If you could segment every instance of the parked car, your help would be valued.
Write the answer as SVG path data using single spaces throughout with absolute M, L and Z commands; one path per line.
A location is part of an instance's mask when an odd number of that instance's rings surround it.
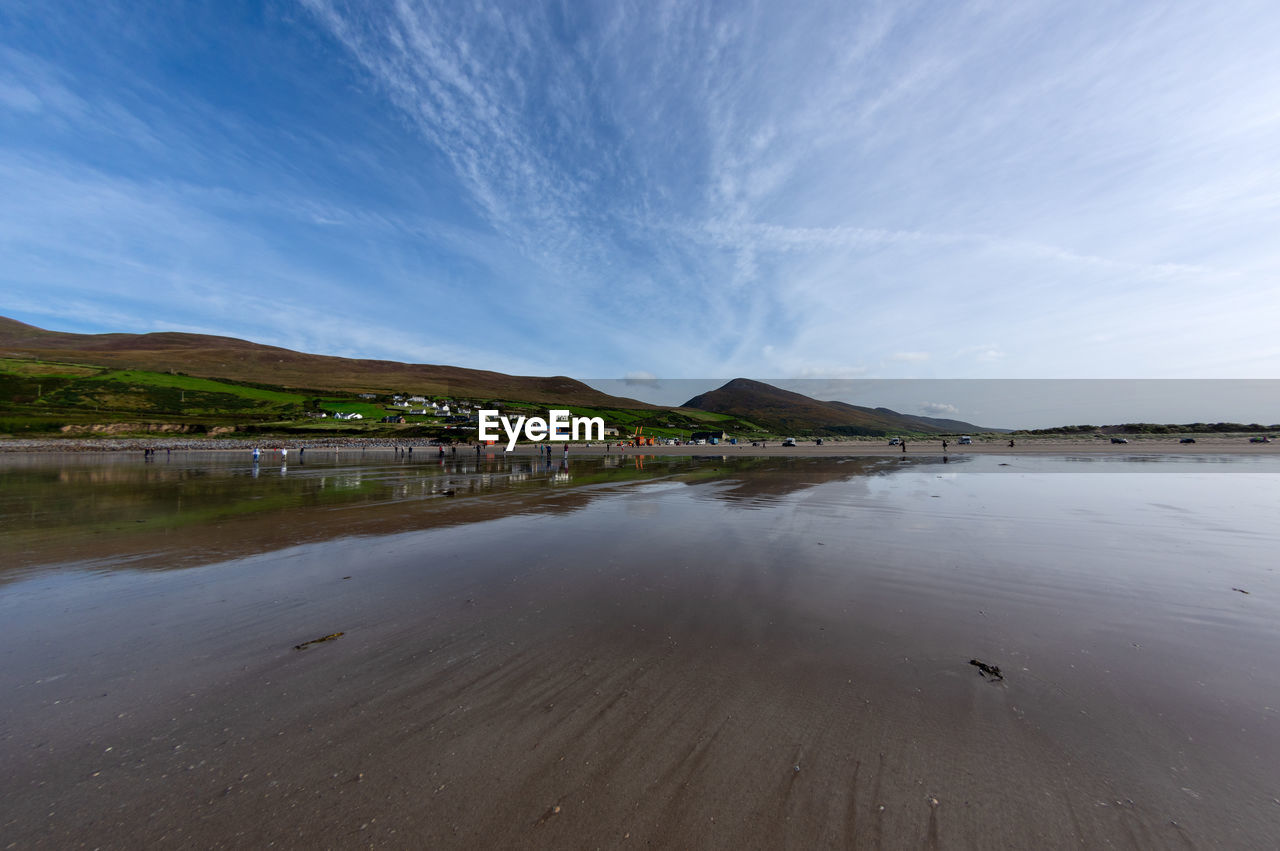
M 789 437 L 783 440 L 782 447 L 795 447 L 797 444 L 796 439 L 792 437 Z
M 1180 439 L 1180 444 L 1192 444 L 1196 443 L 1196 439 L 1189 437 L 1184 437 Z
M 1272 438 L 1268 436 L 1259 436 L 1255 437 L 1251 437 L 1250 440 L 1251 443 L 1268 443 L 1272 441 Z
M 972 438 L 968 435 L 959 437 L 959 445 L 968 445 L 972 444 Z
M 895 446 L 900 445 L 901 439 L 896 437 L 889 440 L 889 446 Z
M 1129 442 L 1126 438 L 1120 437 L 1112 437 L 1109 441 L 1113 444 L 1126 444 Z

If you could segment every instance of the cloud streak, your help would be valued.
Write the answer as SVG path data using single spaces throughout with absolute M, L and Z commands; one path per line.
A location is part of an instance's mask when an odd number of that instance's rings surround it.
M 902 4 L 444 3 L 302 0 L 266 10 L 259 20 L 197 26 L 176 11 L 148 14 L 105 5 L 89 19 L 16 17 L 0 41 L 0 171 L 10 192 L 0 202 L 6 311 L 71 322 L 77 331 L 193 326 L 331 353 L 446 360 L 507 371 L 584 374 L 942 377 L 1265 375 L 1273 373 L 1280 313 L 1280 171 L 1273 159 L 1280 142 L 1280 70 L 1269 60 L 1280 13 L 1265 2 L 1214 8 L 1146 3 L 1067 9 L 1052 3 L 954 3 L 943 9 Z M 173 73 L 193 55 L 207 58 L 204 72 Z

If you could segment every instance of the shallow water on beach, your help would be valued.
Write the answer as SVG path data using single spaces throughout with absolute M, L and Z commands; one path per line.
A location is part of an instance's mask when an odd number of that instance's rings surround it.
M 14 768 L 0 786 L 8 815 L 0 835 L 34 845 L 91 839 L 109 815 L 120 844 L 154 841 L 182 826 L 182 801 L 200 801 L 204 840 L 228 841 L 248 813 L 278 814 L 280 783 L 306 801 L 299 812 L 255 829 L 251 841 L 318 839 L 377 810 L 379 827 L 443 844 L 578 845 L 646 838 L 660 845 L 765 847 L 966 845 L 1263 847 L 1280 833 L 1280 578 L 1280 462 L 1262 457 L 1073 457 L 660 459 L 400 458 L 310 453 L 302 466 L 204 452 L 164 459 L 47 456 L 5 459 L 0 487 L 0 631 L 0 761 Z M 357 811 L 344 810 L 342 780 L 368 772 Z M 431 792 L 380 810 L 373 800 L 402 793 L 406 781 Z M 294 644 L 340 631 L 342 639 L 297 652 Z M 984 678 L 970 659 L 1000 666 L 1004 679 Z M 545 818 L 553 804 L 579 814 L 582 820 Z
M 444 455 L 422 450 L 416 453 L 315 450 L 286 457 L 266 452 L 257 463 L 248 452 L 160 453 L 149 460 L 136 453 L 0 455 L 0 549 L 10 554 L 0 569 L 0 583 L 11 571 L 81 560 L 106 569 L 117 565 L 161 567 L 187 566 L 312 540 L 320 540 L 392 526 L 407 529 L 462 523 L 521 510 L 518 502 L 561 496 L 565 491 L 668 475 L 704 467 L 701 458 L 659 460 L 646 456 L 570 459 L 462 451 Z M 527 510 L 554 510 L 555 505 L 538 504 Z

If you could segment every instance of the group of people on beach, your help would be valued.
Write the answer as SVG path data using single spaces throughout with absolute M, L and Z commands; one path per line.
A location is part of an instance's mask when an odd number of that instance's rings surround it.
M 282 461 L 287 461 L 289 451 L 287 447 L 279 447 L 278 452 Z M 261 456 L 261 448 L 255 447 L 252 451 L 253 461 L 258 462 Z M 298 449 L 298 454 L 299 460 L 303 460 L 305 455 L 306 448 L 305 446 Z

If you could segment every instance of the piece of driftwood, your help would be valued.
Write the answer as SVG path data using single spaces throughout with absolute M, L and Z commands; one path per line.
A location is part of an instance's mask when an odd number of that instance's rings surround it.
M 341 637 L 346 633 L 342 632 L 338 632 L 305 642 L 294 647 L 295 650 L 302 650 L 310 645 L 333 640 Z

